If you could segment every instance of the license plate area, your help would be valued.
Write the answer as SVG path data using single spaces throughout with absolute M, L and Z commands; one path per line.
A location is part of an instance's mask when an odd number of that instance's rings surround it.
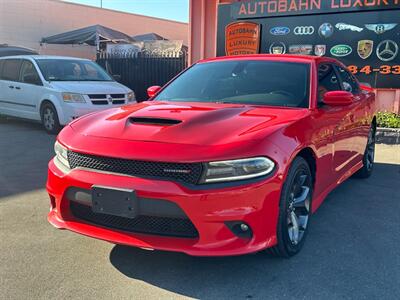
M 138 201 L 134 190 L 112 188 L 112 187 L 97 186 L 93 185 L 91 191 L 92 189 L 92 210 L 94 213 L 105 214 L 122 217 L 131 218 L 135 218 L 138 214 Z

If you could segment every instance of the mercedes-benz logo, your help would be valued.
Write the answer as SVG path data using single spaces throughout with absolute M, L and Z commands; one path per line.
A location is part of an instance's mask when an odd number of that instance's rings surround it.
M 398 44 L 391 40 L 385 40 L 378 44 L 376 51 L 377 56 L 380 60 L 385 61 L 390 61 L 394 59 L 397 55 L 399 50 Z

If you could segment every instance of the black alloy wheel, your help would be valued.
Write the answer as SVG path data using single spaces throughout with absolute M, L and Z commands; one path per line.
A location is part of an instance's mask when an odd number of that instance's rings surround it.
M 302 157 L 297 157 L 293 162 L 291 166 L 286 180 L 281 193 L 277 234 L 278 244 L 271 248 L 267 249 L 267 253 L 282 257 L 290 257 L 298 253 L 301 249 L 304 243 L 308 230 L 311 213 L 311 206 L 313 186 L 313 180 L 309 165 Z
M 366 147 L 363 158 L 363 167 L 354 174 L 354 177 L 359 178 L 367 178 L 371 176 L 373 170 L 375 154 L 376 132 L 375 125 L 373 124 L 370 129 L 368 136 L 368 138 Z

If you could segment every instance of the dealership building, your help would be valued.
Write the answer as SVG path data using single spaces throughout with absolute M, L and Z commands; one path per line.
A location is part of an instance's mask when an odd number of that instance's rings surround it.
M 105 9 L 55 0 L 31 0 L 27 1 L 19 0 L 2 0 L 0 3 L 0 44 L 5 44 L 26 47 L 37 51 L 41 54 L 65 55 L 92 58 L 95 51 L 94 46 L 82 45 L 58 45 L 40 44 L 42 38 L 81 28 L 98 24 L 124 33 L 130 36 L 145 34 L 150 33 L 155 33 L 167 39 L 182 41 L 186 46 L 188 43 L 188 24 L 180 22 L 134 14 Z
M 378 109 L 400 113 L 400 0 L 270 0 L 190 0 L 190 62 L 205 58 L 226 55 L 267 53 L 276 54 L 297 54 L 327 56 L 336 58 L 346 64 L 359 81 L 368 84 L 376 90 Z

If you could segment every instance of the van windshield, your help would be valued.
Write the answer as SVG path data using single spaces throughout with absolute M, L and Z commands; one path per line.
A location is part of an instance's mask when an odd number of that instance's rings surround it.
M 43 75 L 47 81 L 113 81 L 112 77 L 105 72 L 100 66 L 95 63 L 91 61 L 82 60 L 66 59 L 37 59 L 36 61 Z
M 228 61 L 220 61 L 200 63 L 190 68 L 178 77 L 157 95 L 154 100 L 167 101 L 181 101 L 229 103 L 292 107 L 301 107 L 306 108 L 309 104 L 309 78 L 310 68 L 309 64 L 303 63 L 251 60 L 230 60 Z

